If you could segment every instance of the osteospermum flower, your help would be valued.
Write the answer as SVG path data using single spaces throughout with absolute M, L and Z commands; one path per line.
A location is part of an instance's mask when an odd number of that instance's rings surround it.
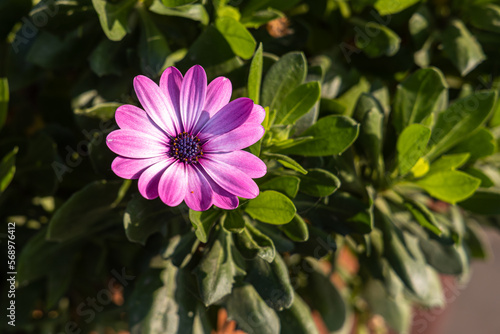
M 238 197 L 255 198 L 260 190 L 252 178 L 264 177 L 267 167 L 258 157 L 242 150 L 258 141 L 264 135 L 264 129 L 261 124 L 265 116 L 265 110 L 248 98 L 239 98 L 229 102 L 232 92 L 231 82 L 227 78 L 219 77 L 213 80 L 208 86 L 205 71 L 201 66 L 197 65 L 189 69 L 184 77 L 175 67 L 170 67 L 165 70 L 161 77 L 159 86 L 145 76 L 137 76 L 134 80 L 134 89 L 144 110 L 132 105 L 123 105 L 118 108 L 115 115 L 116 121 L 120 129 L 112 132 L 107 136 L 107 145 L 111 150 L 119 155 L 112 163 L 112 170 L 119 176 L 126 179 L 138 179 L 138 187 L 141 194 L 148 199 L 153 199 L 159 196 L 164 203 L 170 206 L 178 206 L 183 200 L 192 210 L 205 211 L 213 205 L 225 209 L 235 209 L 238 205 Z

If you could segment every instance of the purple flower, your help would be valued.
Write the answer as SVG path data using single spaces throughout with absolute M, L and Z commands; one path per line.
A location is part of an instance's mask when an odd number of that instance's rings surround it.
M 264 135 L 264 129 L 261 124 L 265 116 L 265 110 L 248 98 L 239 98 L 229 103 L 232 92 L 231 82 L 227 78 L 219 77 L 213 80 L 208 86 L 205 71 L 201 66 L 195 65 L 187 71 L 185 77 L 174 67 L 167 68 L 162 74 L 159 86 L 145 76 L 137 76 L 134 80 L 134 89 L 144 110 L 131 105 L 123 105 L 117 109 L 115 117 L 120 129 L 112 132 L 107 136 L 107 146 L 119 156 L 112 162 L 112 170 L 119 176 L 126 179 L 138 179 L 138 187 L 141 194 L 148 199 L 153 199 L 159 196 L 164 203 L 170 206 L 178 206 L 183 200 L 192 210 L 203 211 L 208 209 L 213 205 L 225 209 L 235 209 L 238 205 L 238 197 L 255 198 L 259 193 L 259 188 L 252 179 L 264 176 L 266 172 L 266 165 L 257 157 L 242 150 L 258 141 Z

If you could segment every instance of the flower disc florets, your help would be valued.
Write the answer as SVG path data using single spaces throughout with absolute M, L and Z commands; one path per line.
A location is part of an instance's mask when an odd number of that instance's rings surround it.
M 197 163 L 200 157 L 203 156 L 203 153 L 200 139 L 196 136 L 190 134 L 186 132 L 182 132 L 174 138 L 171 139 L 170 146 L 170 156 L 184 163 L 189 164 Z

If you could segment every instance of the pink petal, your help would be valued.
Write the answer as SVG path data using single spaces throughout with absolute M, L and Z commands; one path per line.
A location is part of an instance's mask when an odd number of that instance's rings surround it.
M 238 207 L 239 202 L 238 197 L 230 193 L 222 188 L 214 181 L 212 179 L 201 166 L 200 169 L 200 173 L 201 171 L 209 183 L 213 191 L 213 204 L 218 207 L 222 209 L 228 210 L 232 210 Z
M 203 110 L 208 112 L 209 116 L 211 117 L 223 107 L 229 103 L 232 93 L 232 85 L 230 80 L 224 77 L 217 77 L 209 84 L 207 90 L 207 94 L 205 104 Z
M 156 157 L 152 158 L 138 159 L 125 158 L 118 156 L 112 161 L 111 167 L 114 173 L 120 177 L 126 179 L 138 179 L 139 177 L 148 167 L 165 159 L 163 156 Z
M 182 82 L 180 93 L 180 110 L 182 122 L 185 131 L 190 132 L 197 123 L 203 108 L 205 102 L 207 86 L 207 78 L 204 70 L 200 65 L 195 65 L 188 70 Z
M 123 105 L 118 107 L 115 113 L 115 118 L 118 125 L 121 129 L 135 130 L 141 132 L 149 134 L 159 139 L 166 141 L 168 140 L 166 133 L 155 124 L 144 110 L 132 105 Z
M 263 120 L 264 121 L 266 114 L 265 110 L 262 106 L 255 104 L 254 105 L 252 111 L 246 122 L 247 123 L 251 123 L 262 124 Z
M 257 197 L 259 193 L 259 189 L 256 183 L 251 178 L 241 171 L 229 165 L 212 159 L 207 157 L 206 159 L 201 159 L 200 163 L 211 178 L 221 187 L 230 193 L 240 197 L 249 198 L 253 198 Z
M 139 178 L 138 184 L 138 188 L 141 195 L 147 199 L 153 199 L 158 197 L 159 193 L 159 182 L 161 178 L 164 173 L 174 161 L 173 159 L 169 158 L 170 159 L 165 159 L 151 166 L 144 171 Z
M 133 130 L 123 129 L 125 130 L 116 130 L 107 135 L 106 142 L 109 148 L 114 152 L 122 156 L 132 158 L 150 158 L 168 154 L 169 149 L 166 143 L 154 137 L 144 133 Z
M 204 211 L 210 208 L 212 204 L 212 198 L 213 192 L 208 181 L 198 169 L 194 166 L 186 166 L 188 179 L 186 195 L 184 199 L 187 206 L 196 211 Z
M 160 81 L 160 88 L 166 98 L 166 102 L 168 107 L 175 111 L 176 118 L 181 121 L 180 110 L 180 91 L 183 79 L 182 75 L 177 68 L 173 67 L 168 67 L 162 74 Z M 181 123 L 179 120 L 179 131 L 184 131 L 181 125 Z
M 174 109 L 169 105 L 165 96 L 158 86 L 150 79 L 144 76 L 138 76 L 134 78 L 134 87 L 137 96 L 141 104 L 152 120 L 162 129 L 172 136 L 176 135 L 179 128 L 179 121 Z
M 209 139 L 215 136 L 223 134 L 232 130 L 243 124 L 249 118 L 254 104 L 251 99 L 245 98 L 239 98 L 226 105 L 209 120 L 197 136 L 203 140 Z
M 166 204 L 170 206 L 176 206 L 180 204 L 184 199 L 186 193 L 187 185 L 187 181 L 186 168 L 184 164 L 180 162 L 176 161 L 165 171 L 161 177 L 159 184 L 159 195 L 162 201 Z
M 203 152 L 223 152 L 239 150 L 250 146 L 259 140 L 263 135 L 265 131 L 261 125 L 250 123 L 246 123 L 231 131 L 211 139 L 203 145 Z
M 230 166 L 234 169 L 236 169 L 244 173 L 252 178 L 259 178 L 264 176 L 267 172 L 267 168 L 264 162 L 256 156 L 246 151 L 240 150 L 226 153 L 207 154 L 206 157 L 212 160 L 219 161 Z

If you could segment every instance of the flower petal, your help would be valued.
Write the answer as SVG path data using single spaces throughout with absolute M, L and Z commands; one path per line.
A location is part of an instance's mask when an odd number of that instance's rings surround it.
M 233 130 L 219 136 L 213 138 L 203 145 L 203 152 L 224 152 L 238 150 L 248 147 L 258 141 L 263 135 L 265 131 L 261 125 L 250 123 L 246 123 Z
M 164 95 L 166 99 L 167 106 L 173 110 L 174 110 L 179 125 L 178 130 L 183 131 L 180 113 L 180 91 L 183 79 L 182 75 L 178 69 L 174 67 L 168 67 L 162 74 L 160 81 L 160 88 Z
M 249 117 L 254 105 L 251 99 L 245 98 L 239 98 L 232 101 L 215 114 L 205 125 L 198 135 L 199 139 L 206 140 L 215 136 L 223 134 L 232 130 L 243 124 Z
M 232 210 L 238 207 L 239 202 L 238 197 L 232 194 L 225 190 L 216 183 L 206 172 L 203 167 L 198 168 L 203 174 L 210 185 L 213 191 L 213 204 L 221 209 Z
M 209 183 L 203 174 L 194 166 L 186 166 L 187 172 L 187 177 L 188 181 L 186 194 L 184 199 L 187 206 L 196 211 L 204 211 L 210 208 L 212 204 L 212 198 L 213 192 L 211 187 Z
M 207 78 L 204 70 L 200 65 L 195 65 L 188 70 L 182 82 L 180 93 L 180 110 L 182 122 L 185 131 L 189 132 L 193 129 L 197 122 L 205 102 L 207 86 Z
M 203 110 L 208 112 L 209 116 L 211 117 L 223 107 L 229 103 L 232 93 L 232 85 L 230 80 L 224 77 L 217 77 L 208 85 L 206 99 L 205 104 Z
M 265 110 L 262 106 L 255 104 L 254 103 L 252 111 L 250 115 L 246 121 L 246 123 L 251 123 L 262 124 L 263 120 L 264 121 L 266 114 Z
M 138 159 L 125 158 L 118 155 L 112 162 L 111 167 L 114 173 L 120 177 L 126 179 L 138 179 L 139 177 L 148 167 L 165 159 L 163 156 L 156 157 L 152 158 Z
M 215 154 L 211 153 L 206 155 L 207 158 L 218 161 L 231 166 L 232 168 L 240 171 L 252 178 L 259 178 L 264 176 L 267 172 L 267 168 L 265 164 L 261 159 L 254 155 L 246 151 L 240 150 L 226 153 L 217 153 Z
M 239 170 L 227 164 L 211 159 L 207 157 L 206 159 L 201 159 L 200 163 L 211 178 L 221 187 L 227 191 L 237 196 L 247 198 L 255 198 L 259 193 L 259 189 L 256 183 L 246 174 Z
M 133 130 L 122 129 L 124 130 L 117 130 L 113 131 L 107 136 L 106 141 L 109 148 L 114 152 L 122 156 L 132 158 L 149 158 L 164 155 L 168 153 L 169 149 L 166 143 L 154 137 L 144 133 Z
M 146 112 L 144 110 L 132 105 L 123 105 L 118 107 L 115 113 L 115 118 L 118 125 L 121 129 L 133 130 L 149 134 L 157 138 L 165 141 L 168 140 L 167 134 L 153 122 Z
M 138 184 L 138 188 L 141 195 L 147 199 L 153 199 L 158 197 L 159 193 L 159 183 L 161 178 L 164 173 L 174 161 L 173 159 L 169 158 L 170 159 L 165 159 L 151 166 L 144 171 L 139 178 Z
M 152 120 L 162 129 L 172 136 L 175 136 L 179 127 L 179 121 L 175 112 L 168 104 L 165 96 L 158 86 L 150 79 L 142 75 L 134 78 L 134 88 L 137 96 L 141 104 Z
M 162 201 L 166 204 L 170 206 L 176 206 L 180 204 L 184 199 L 186 191 L 187 185 L 187 181 L 186 168 L 184 164 L 180 162 L 176 161 L 165 171 L 161 177 L 159 184 L 159 195 Z

